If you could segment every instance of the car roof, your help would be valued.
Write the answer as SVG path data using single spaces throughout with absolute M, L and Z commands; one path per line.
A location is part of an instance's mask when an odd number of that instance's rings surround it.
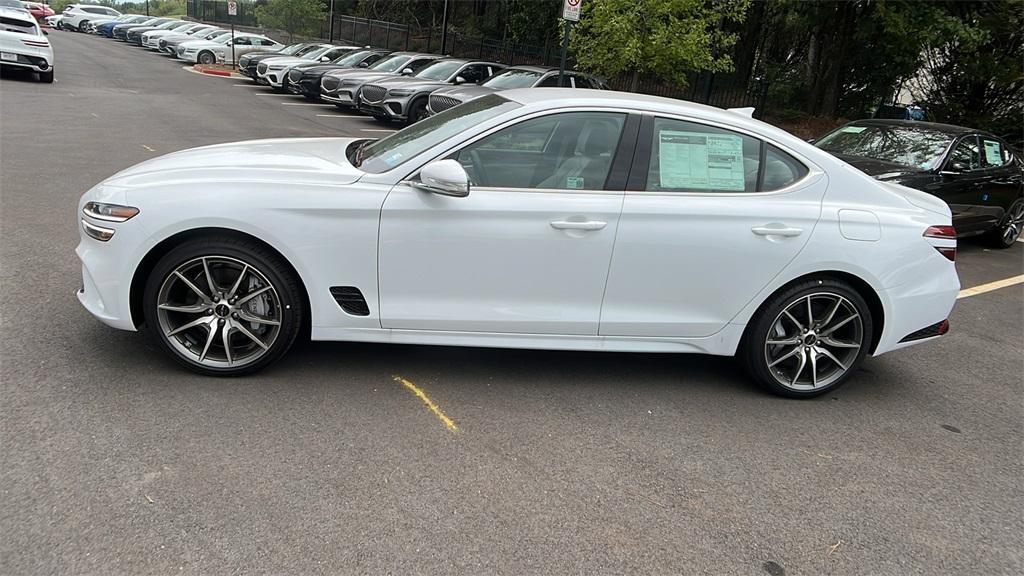
M 423 57 L 432 57 L 438 59 L 443 58 L 443 56 L 438 54 L 407 51 L 399 51 L 397 52 L 392 52 L 389 56 L 400 56 Z
M 888 119 L 866 119 L 850 122 L 849 125 L 866 126 L 896 126 L 908 128 L 914 128 L 953 135 L 960 135 L 970 133 L 983 133 L 983 131 L 971 128 L 961 126 L 939 123 L 910 120 Z
M 485 64 L 499 66 L 507 66 L 497 62 L 489 61 L 467 58 L 445 57 L 440 59 L 439 57 L 438 62 L 459 62 L 468 64 L 472 63 L 477 64 Z
M 18 19 L 35 25 L 36 20 L 30 13 L 25 10 L 6 6 L 0 6 L 0 15 L 6 18 Z

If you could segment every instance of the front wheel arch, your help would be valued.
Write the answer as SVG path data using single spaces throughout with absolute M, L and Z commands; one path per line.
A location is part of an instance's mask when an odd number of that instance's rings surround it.
M 257 243 L 280 258 L 297 280 L 303 300 L 305 325 L 300 328 L 300 335 L 307 339 L 311 328 L 311 309 L 309 292 L 301 276 L 290 261 L 278 250 L 266 242 L 250 234 L 227 228 L 210 227 L 189 230 L 177 233 L 163 240 L 150 249 L 140 262 L 133 275 L 130 288 L 130 314 L 133 324 L 137 329 L 144 324 L 143 296 L 147 279 L 158 261 L 175 247 L 185 242 L 199 238 L 232 237 Z
M 871 285 L 858 276 L 845 272 L 832 270 L 811 273 L 795 278 L 780 287 L 765 297 L 746 325 L 738 350 L 742 350 L 752 326 L 753 321 L 774 298 L 794 285 L 811 280 L 822 279 L 832 279 L 848 283 L 866 302 L 872 317 L 871 341 L 868 348 L 868 353 L 873 354 L 881 338 L 885 319 L 883 306 L 877 293 Z

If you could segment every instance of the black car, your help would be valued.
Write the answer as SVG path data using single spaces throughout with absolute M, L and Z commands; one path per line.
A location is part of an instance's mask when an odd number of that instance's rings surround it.
M 923 191 L 943 199 L 951 208 L 958 238 L 986 234 L 994 247 L 1009 248 L 1019 238 L 1024 221 L 1024 162 L 1001 138 L 975 129 L 943 124 L 904 120 L 884 120 L 874 119 L 853 122 L 840 127 L 815 142 L 816 146 L 836 156 L 879 180 L 895 183 Z
M 291 92 L 301 95 L 310 100 L 320 100 L 320 83 L 324 74 L 334 70 L 356 68 L 367 68 L 391 53 L 388 49 L 367 49 L 351 52 L 328 63 L 313 63 L 298 65 L 291 69 L 287 77 L 288 87 Z

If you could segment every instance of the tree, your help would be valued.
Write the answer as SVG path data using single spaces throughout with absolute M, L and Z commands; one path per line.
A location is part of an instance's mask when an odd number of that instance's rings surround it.
M 270 0 L 264 5 L 258 6 L 256 10 L 257 19 L 260 25 L 269 28 L 283 30 L 289 34 L 289 42 L 295 34 L 308 35 L 319 32 L 319 26 L 326 16 L 323 3 L 318 0 Z
M 729 49 L 736 40 L 737 34 L 724 30 L 728 23 L 742 22 L 750 0 L 601 0 L 584 3 L 581 19 L 572 34 L 571 44 L 579 67 L 608 77 L 631 71 L 630 90 L 636 91 L 641 74 L 651 74 L 684 87 L 688 71 L 728 71 L 732 65 Z

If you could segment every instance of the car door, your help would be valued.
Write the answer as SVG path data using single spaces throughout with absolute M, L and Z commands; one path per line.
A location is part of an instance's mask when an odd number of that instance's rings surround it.
M 822 172 L 778 147 L 738 131 L 671 117 L 645 117 L 625 197 L 601 315 L 600 336 L 706 337 L 719 331 L 802 250 L 818 221 L 827 180 Z
M 448 156 L 462 163 L 471 179 L 471 190 L 465 198 L 430 194 L 405 183 L 396 185 L 385 201 L 381 216 L 379 250 L 379 285 L 381 324 L 383 328 L 545 334 L 596 335 L 604 287 L 622 200 L 622 190 L 639 119 L 624 112 L 582 111 L 539 115 L 491 132 Z
M 992 206 L 983 199 L 985 183 L 990 177 L 983 165 L 978 135 L 970 134 L 959 138 L 954 144 L 940 172 L 943 181 L 936 194 L 948 203 L 953 214 L 953 223 L 959 235 L 967 235 L 989 229 L 993 226 L 1001 213 L 999 209 L 993 210 Z

